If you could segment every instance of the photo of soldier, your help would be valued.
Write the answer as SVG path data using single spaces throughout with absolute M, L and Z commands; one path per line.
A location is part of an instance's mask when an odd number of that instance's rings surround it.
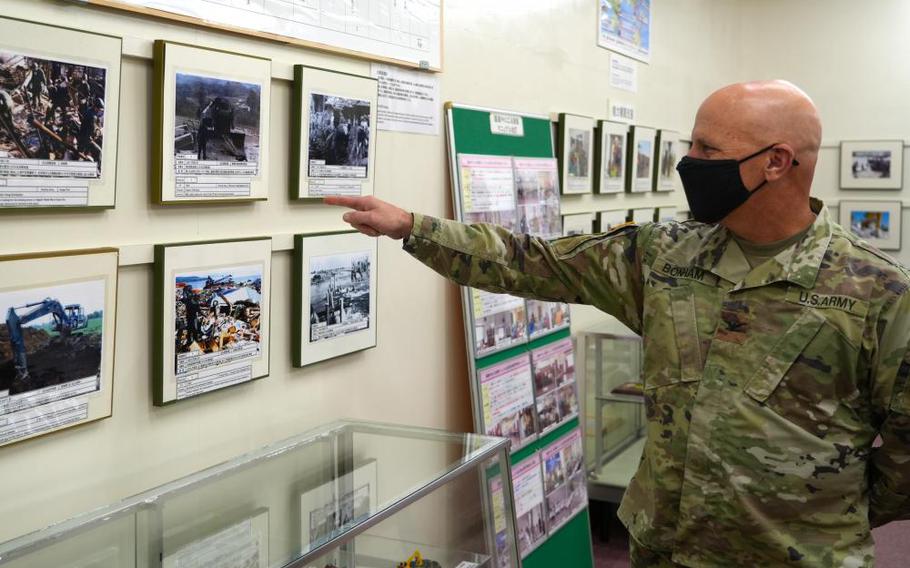
M 587 177 L 588 173 L 588 164 L 590 153 L 590 132 L 580 130 L 570 129 L 569 134 L 569 140 L 568 173 L 570 177 Z
M 676 144 L 671 140 L 666 140 L 662 142 L 660 161 L 660 174 L 662 179 L 669 179 L 673 177 L 677 161 Z
M 624 168 L 625 147 L 624 149 L 625 136 L 613 134 L 609 134 L 609 149 L 608 160 L 605 160 L 606 177 L 611 178 L 618 178 L 622 176 Z
M 180 159 L 194 158 L 199 161 L 234 162 L 244 162 L 258 165 L 259 151 L 261 88 L 258 84 L 177 72 L 175 84 L 175 135 L 174 146 L 175 158 Z
M 100 177 L 104 132 L 104 106 L 107 72 L 105 68 L 29 56 L 24 54 L 0 49 L 0 154 L 12 159 L 94 162 L 97 166 L 96 174 Z
M 653 151 L 653 140 L 639 140 L 636 147 L 637 157 L 637 161 L 636 178 L 641 179 L 646 179 L 650 177 L 651 173 L 651 162 Z
M 310 99 L 308 160 L 309 164 L 308 177 L 333 177 L 366 178 L 369 159 L 371 118 L 369 101 L 312 93 Z

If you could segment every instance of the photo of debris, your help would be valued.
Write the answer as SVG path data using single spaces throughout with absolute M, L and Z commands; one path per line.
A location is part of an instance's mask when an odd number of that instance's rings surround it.
M 331 177 L 366 178 L 369 159 L 371 118 L 369 101 L 312 93 L 310 99 L 308 160 L 309 159 L 308 177 Z
M 247 265 L 179 273 L 175 277 L 175 365 L 182 357 L 204 355 L 235 351 L 246 351 L 255 356 L 260 352 L 261 286 L 263 269 L 261 265 Z
M 96 163 L 99 177 L 101 171 L 105 93 L 107 72 L 105 68 L 73 63 L 62 60 L 43 59 L 0 48 L 0 155 L 13 159 L 22 159 L 91 162 Z
M 4 319 L 0 321 L 0 391 L 5 391 L 12 396 L 95 376 L 100 389 L 102 355 L 103 317 L 105 294 L 105 280 L 99 279 L 92 281 L 10 291 L 0 293 L 0 313 Z
M 368 251 L 356 252 L 310 258 L 310 339 L 311 343 L 343 336 L 368 329 L 370 325 L 370 272 L 372 264 L 372 254 Z
M 258 163 L 260 143 L 260 120 L 261 88 L 259 84 L 178 72 L 176 76 L 174 152 L 176 159 L 195 159 L 201 161 Z

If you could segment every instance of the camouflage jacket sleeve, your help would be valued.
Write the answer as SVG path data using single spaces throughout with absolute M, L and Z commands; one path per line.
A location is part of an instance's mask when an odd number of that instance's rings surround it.
M 636 332 L 641 330 L 642 296 L 642 257 L 652 230 L 652 225 L 626 226 L 605 234 L 565 237 L 550 241 L 532 236 L 512 233 L 505 228 L 489 224 L 464 224 L 414 213 L 412 234 L 405 240 L 404 250 L 440 274 L 460 284 L 494 292 L 544 300 L 592 305 L 612 315 Z
M 870 520 L 873 526 L 879 526 L 894 520 L 910 519 L 910 343 L 910 292 L 905 292 L 884 309 L 879 319 L 879 332 L 873 390 L 873 397 L 880 422 L 881 446 L 873 450 L 870 469 Z

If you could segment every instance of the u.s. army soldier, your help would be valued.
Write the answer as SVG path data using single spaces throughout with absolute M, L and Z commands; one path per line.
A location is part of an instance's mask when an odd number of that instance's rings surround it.
M 570 237 L 547 241 L 484 224 L 468 225 L 407 212 L 373 198 L 331 198 L 327 202 L 355 208 L 343 218 L 364 233 L 405 239 L 405 250 L 444 276 L 463 285 L 540 299 L 593 305 L 614 316 L 644 337 L 644 389 L 648 419 L 646 447 L 639 467 L 624 497 L 618 514 L 631 533 L 632 566 L 752 567 L 769 566 L 861 567 L 874 565 L 870 528 L 910 516 L 910 276 L 900 265 L 834 223 L 824 205 L 809 195 L 822 136 L 817 110 L 806 94 L 785 81 L 733 84 L 710 95 L 697 111 L 691 152 L 677 165 L 695 221 L 624 226 L 605 234 Z

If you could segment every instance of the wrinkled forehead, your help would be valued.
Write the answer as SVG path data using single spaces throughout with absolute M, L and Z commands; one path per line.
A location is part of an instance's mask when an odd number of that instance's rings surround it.
M 694 140 L 699 139 L 717 147 L 751 144 L 763 140 L 764 131 L 769 129 L 771 121 L 767 117 L 763 120 L 761 116 L 763 110 L 767 109 L 766 105 L 758 104 L 753 97 L 736 96 L 726 93 L 715 93 L 704 101 L 697 112 L 692 135 Z

